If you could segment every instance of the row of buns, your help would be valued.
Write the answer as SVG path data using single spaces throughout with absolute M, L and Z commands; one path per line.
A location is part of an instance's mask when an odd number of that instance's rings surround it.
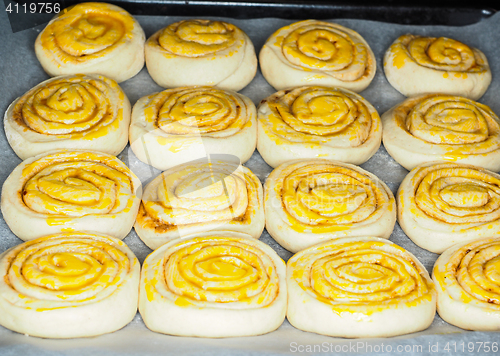
M 83 73 L 104 75 L 120 82 L 131 78 L 141 70 L 145 62 L 151 76 L 158 85 L 168 88 L 198 85 L 207 85 L 238 91 L 250 83 L 257 71 L 257 59 L 252 41 L 241 29 L 230 23 L 206 20 L 185 20 L 171 24 L 155 33 L 146 41 L 144 32 L 139 24 L 129 13 L 117 6 L 104 3 L 82 3 L 72 7 L 55 17 L 39 35 L 35 44 L 36 55 L 45 71 L 52 76 Z M 304 20 L 281 28 L 269 37 L 259 53 L 260 66 L 265 79 L 277 90 L 309 84 L 341 87 L 357 92 L 364 90 L 373 80 L 376 70 L 376 59 L 368 43 L 356 31 L 337 24 L 314 20 Z M 482 96 L 491 82 L 491 72 L 486 57 L 481 51 L 453 39 L 425 37 L 408 34 L 397 39 L 385 53 L 384 68 L 388 81 L 405 96 L 434 92 L 463 96 L 476 100 Z
M 4 115 L 4 126 L 7 139 L 17 155 L 23 159 L 56 149 L 86 149 L 116 155 L 129 143 L 134 154 L 143 162 L 162 170 L 212 154 L 231 153 L 244 163 L 251 157 L 256 147 L 266 163 L 273 167 L 294 159 L 325 158 L 359 165 L 368 160 L 378 149 L 382 141 L 389 154 L 409 171 L 420 164 L 433 161 L 453 161 L 480 166 L 495 171 L 500 170 L 500 118 L 487 106 L 467 98 L 445 94 L 424 94 L 408 98 L 380 116 L 374 106 L 360 95 L 344 88 L 321 86 L 303 86 L 280 91 L 262 100 L 257 109 L 249 98 L 233 91 L 206 86 L 180 87 L 145 96 L 136 102 L 132 110 L 128 98 L 116 82 L 103 76 L 78 74 L 53 78 L 39 84 L 12 103 Z
M 134 317 L 138 309 L 146 326 L 153 331 L 172 335 L 206 337 L 230 337 L 258 335 L 274 331 L 282 324 L 286 316 L 291 324 L 301 330 L 337 337 L 385 337 L 405 334 L 426 329 L 433 321 L 436 309 L 444 320 L 463 328 L 473 330 L 498 330 L 498 305 L 491 300 L 498 300 L 497 268 L 500 255 L 500 238 L 489 238 L 456 245 L 446 251 L 435 263 L 432 280 L 426 269 L 412 254 L 390 241 L 374 237 L 343 238 L 314 245 L 294 255 L 286 265 L 272 248 L 244 233 L 229 231 L 220 231 L 215 233 L 200 233 L 173 240 L 163 245 L 148 256 L 141 267 L 133 252 L 121 241 L 110 236 L 78 232 L 49 235 L 15 246 L 0 255 L 0 325 L 27 335 L 54 338 L 69 338 L 94 336 L 115 331 L 127 325 Z
M 480 167 L 450 162 L 432 162 L 419 165 L 408 174 L 400 186 L 396 199 L 385 183 L 371 173 L 355 165 L 323 159 L 294 160 L 278 166 L 266 180 L 264 188 L 256 175 L 237 161 L 202 159 L 172 167 L 151 180 L 143 190 L 140 180 L 124 163 L 114 156 L 91 151 L 71 151 L 59 150 L 27 159 L 14 169 L 3 184 L 1 206 L 4 219 L 16 236 L 26 241 L 50 234 L 71 231 L 93 231 L 123 239 L 133 227 L 146 246 L 155 249 L 175 238 L 205 231 L 226 230 L 244 232 L 259 240 L 265 226 L 271 236 L 288 251 L 297 252 L 325 240 L 355 236 L 376 236 L 389 239 L 397 218 L 406 235 L 419 246 L 431 252 L 441 253 L 452 245 L 494 235 L 500 229 L 500 175 Z
M 498 239 L 492 239 L 500 223 L 500 176 L 485 169 L 498 170 L 498 118 L 489 108 L 470 99 L 480 98 L 492 80 L 487 61 L 481 52 L 451 39 L 402 36 L 387 50 L 383 65 L 389 82 L 404 95 L 442 91 L 409 98 L 380 117 L 371 104 L 354 92 L 366 89 L 375 74 L 375 58 L 367 43 L 356 32 L 336 24 L 311 20 L 298 22 L 280 29 L 267 40 L 259 56 L 264 77 L 279 91 L 263 101 L 257 110 L 249 99 L 235 92 L 251 82 L 258 65 L 250 38 L 231 23 L 204 20 L 180 21 L 157 32 L 146 43 L 146 64 L 153 79 L 162 86 L 175 88 L 141 98 L 131 111 L 129 101 L 116 82 L 97 73 L 122 81 L 136 74 L 143 66 L 144 33 L 136 21 L 120 8 L 106 4 L 80 4 L 54 19 L 36 40 L 36 54 L 48 74 L 87 73 L 55 78 L 35 87 L 11 105 L 5 117 L 6 134 L 16 153 L 25 160 L 7 179 L 2 190 L 2 214 L 15 235 L 29 241 L 5 252 L 0 261 L 4 275 L 1 324 L 19 332 L 45 337 L 72 337 L 96 335 L 121 328 L 134 317 L 137 307 L 149 329 L 173 335 L 214 337 L 256 335 L 277 329 L 285 317 L 299 329 L 334 336 L 352 337 L 393 336 L 425 329 L 433 321 L 436 305 L 444 320 L 468 330 L 498 330 Z M 348 163 L 361 164 L 377 151 L 382 138 L 389 153 L 410 172 L 402 183 L 396 200 L 387 186 L 374 175 Z M 406 233 L 418 246 L 443 255 L 435 264 L 433 284 L 426 270 L 414 256 L 388 240 L 397 218 Z M 263 188 L 259 180 L 249 169 L 233 162 L 193 162 L 194 158 L 215 153 L 232 153 L 244 164 L 257 147 L 265 161 L 275 168 Z M 114 156 L 129 142 L 139 159 L 164 171 L 143 189 L 137 177 Z M 145 261 L 140 279 L 137 259 L 121 240 L 133 227 L 144 242 L 155 250 Z M 258 240 L 265 226 L 275 240 L 295 254 L 286 267 L 273 250 Z M 198 80 L 208 73 L 217 76 L 202 83 L 181 80 Z M 179 87 L 196 84 L 215 85 L 226 90 L 209 87 Z M 102 70 L 106 67 L 125 76 L 121 78 Z M 140 296 L 134 292 L 140 280 Z M 102 67 L 93 70 L 92 60 Z M 54 152 L 55 147 L 72 149 Z

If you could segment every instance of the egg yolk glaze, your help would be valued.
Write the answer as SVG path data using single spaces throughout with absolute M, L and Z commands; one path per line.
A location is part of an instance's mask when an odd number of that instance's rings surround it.
M 113 156 L 91 152 L 77 151 L 60 151 L 43 157 L 25 166 L 22 173 L 22 189 L 19 194 L 26 207 L 38 213 L 54 217 L 79 217 L 91 214 L 100 215 L 114 214 L 131 209 L 135 197 L 135 191 L 140 187 L 134 187 L 131 176 L 133 174 L 123 163 Z
M 275 32 L 271 37 L 274 46 L 279 47 L 284 58 L 291 65 L 304 70 L 318 71 L 329 75 L 339 80 L 348 82 L 355 81 L 374 75 L 376 68 L 374 59 L 368 45 L 357 32 L 333 23 L 311 20 L 297 22 L 282 28 Z
M 229 50 L 228 54 L 230 55 L 231 51 L 236 51 L 243 47 L 246 40 L 242 31 L 234 25 L 225 22 L 205 20 L 185 20 L 169 25 L 157 34 L 152 36 L 148 41 L 149 45 L 157 46 L 164 50 L 166 56 L 198 57 L 211 56 Z
M 500 149 L 500 118 L 487 106 L 464 97 L 435 94 L 431 94 L 407 100 L 395 109 L 394 116 L 397 125 L 408 134 L 430 144 L 436 145 L 439 149 L 447 152 L 450 158 L 473 154 L 482 154 Z
M 383 242 L 378 239 L 371 240 L 367 238 L 362 241 L 351 241 L 355 239 L 343 239 L 337 243 L 330 242 L 314 246 L 298 253 L 289 260 L 287 267 L 294 281 L 309 295 L 321 302 L 330 305 L 334 312 L 360 312 L 367 315 L 400 306 L 416 306 L 422 303 L 431 302 L 435 296 L 435 287 L 424 268 L 415 258 L 402 248 L 388 241 Z
M 179 135 L 197 137 L 201 136 L 218 138 L 232 136 L 251 124 L 248 105 L 237 93 L 209 87 L 184 87 L 164 91 L 153 96 L 144 109 L 144 120 L 157 130 L 158 135 L 168 138 L 174 138 Z
M 130 41 L 133 35 L 132 31 L 137 24 L 133 17 L 123 9 L 104 3 L 82 3 L 64 10 L 45 28 L 41 35 L 41 42 L 44 49 L 53 54 L 59 63 L 83 63 L 91 61 L 97 61 L 101 58 L 108 55 L 118 47 Z
M 496 221 L 500 218 L 500 177 L 492 172 L 473 166 L 450 163 L 443 163 L 421 168 L 412 179 L 412 187 L 414 187 L 414 197 L 411 198 L 420 212 L 436 220 L 455 225 L 457 229 L 464 228 L 470 228 L 490 223 Z
M 127 280 L 134 271 L 139 269 L 139 262 L 124 243 L 116 239 L 104 236 L 86 233 L 65 233 L 43 237 L 23 243 L 5 252 L 0 261 L 0 270 L 4 283 L 0 283 L 0 296 L 16 307 L 41 311 L 70 307 L 77 307 L 97 302 L 110 296 L 118 290 L 123 282 Z
M 287 224 L 293 229 L 300 232 L 326 233 L 351 229 L 359 225 L 368 224 L 376 221 L 388 210 L 395 210 L 395 202 L 391 192 L 374 176 L 365 171 L 350 165 L 337 165 L 326 160 L 322 162 L 317 162 L 313 164 L 301 163 L 287 167 L 282 174 L 283 179 L 278 179 L 274 186 L 275 194 L 282 199 L 282 208 L 285 214 Z
M 389 50 L 393 65 L 398 68 L 403 67 L 407 61 L 415 62 L 421 66 L 441 71 L 463 73 L 482 73 L 487 71 L 489 67 L 484 56 L 479 51 L 453 39 L 442 37 L 438 38 L 417 36 L 409 34 L 400 37 L 392 44 Z
M 15 105 L 13 113 L 13 120 L 21 127 L 39 134 L 46 135 L 59 139 L 92 139 L 104 136 L 111 130 L 118 130 L 120 121 L 124 120 L 122 102 L 127 99 L 121 89 L 115 81 L 102 76 L 75 75 L 56 78 L 34 88 L 21 97 Z
M 185 225 L 226 223 L 230 224 L 250 224 L 256 211 L 263 204 L 259 195 L 260 182 L 256 176 L 245 167 L 232 165 L 224 162 L 217 162 L 213 163 L 189 164 L 175 167 L 161 174 L 146 187 L 137 219 L 137 223 L 150 228 L 158 232 L 163 232 L 174 229 L 178 229 Z
M 306 86 L 288 90 L 280 91 L 266 99 L 261 105 L 267 104 L 271 112 L 265 116 L 259 108 L 259 119 L 267 133 L 272 133 L 277 143 L 284 142 L 296 142 L 314 145 L 327 145 L 335 147 L 357 147 L 363 145 L 369 138 L 374 136 L 377 132 L 381 133 L 381 124 L 380 117 L 374 107 L 363 98 L 357 94 L 345 89 L 316 86 Z
M 226 237 L 219 237 L 215 235 L 208 237 L 200 237 L 187 240 L 182 240 L 161 251 L 162 255 L 153 259 L 154 252 L 146 260 L 143 267 L 143 279 L 147 299 L 151 301 L 159 296 L 167 299 L 179 306 L 190 306 L 232 309 L 241 309 L 262 308 L 272 304 L 279 294 L 279 278 L 273 261 L 258 245 L 242 238 Z
M 434 278 L 439 288 L 454 300 L 482 308 L 496 313 L 500 313 L 500 239 L 496 238 L 478 240 L 462 246 L 452 253 L 448 260 L 441 264 L 437 263 L 434 268 L 433 273 Z

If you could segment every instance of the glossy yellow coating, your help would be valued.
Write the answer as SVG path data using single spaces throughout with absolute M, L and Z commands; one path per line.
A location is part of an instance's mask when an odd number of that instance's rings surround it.
M 185 20 L 170 25 L 162 30 L 157 40 L 160 47 L 164 49 L 169 54 L 188 57 L 198 57 L 210 55 L 230 48 L 235 45 L 242 45 L 242 33 L 240 29 L 233 25 L 225 22 L 205 20 Z
M 347 230 L 381 215 L 394 204 L 394 200 L 384 187 L 363 172 L 325 161 L 324 163 L 314 163 L 291 169 L 283 174 L 285 178 L 274 186 L 276 196 L 281 197 L 288 225 L 293 229 L 300 232 L 324 233 Z
M 276 144 L 291 142 L 314 145 L 329 145 L 335 147 L 357 147 L 365 143 L 374 132 L 380 128 L 380 118 L 377 112 L 360 96 L 340 88 L 333 88 L 318 86 L 303 86 L 290 91 L 281 91 L 267 98 L 265 102 L 269 107 L 270 112 L 266 115 L 259 114 L 259 118 L 264 130 Z
M 496 238 L 478 240 L 462 246 L 454 251 L 445 264 L 436 263 L 433 272 L 434 277 L 442 291 L 448 293 L 451 298 L 455 300 L 473 305 L 481 306 L 489 310 L 493 309 L 500 313 L 500 240 Z
M 7 257 L 11 262 L 6 274 L 5 278 L 11 289 L 8 293 L 16 293 L 18 301 L 14 302 L 17 306 L 42 311 L 71 306 L 80 306 L 106 297 L 115 291 L 124 281 L 137 261 L 133 261 L 122 249 L 124 245 L 121 241 L 98 235 L 86 233 L 64 233 L 40 238 L 26 242 L 7 252 Z
M 413 176 L 413 182 L 415 189 L 415 201 L 416 205 L 415 214 L 424 214 L 437 220 L 451 224 L 483 224 L 500 219 L 500 178 L 487 170 L 472 166 L 449 163 L 444 163 L 422 168 Z
M 47 222 L 50 225 L 66 224 L 68 217 L 77 217 L 92 214 L 100 215 L 113 214 L 130 208 L 130 200 L 135 188 L 130 177 L 130 172 L 126 166 L 113 156 L 90 152 L 76 151 L 62 151 L 60 152 L 45 156 L 25 166 L 22 175 L 24 183 L 21 194 L 24 204 L 30 209 L 38 213 L 48 215 Z
M 57 62 L 78 64 L 96 60 L 109 54 L 117 47 L 130 40 L 136 22 L 132 16 L 123 10 L 119 10 L 105 3 L 94 2 L 78 4 L 61 12 L 56 19 L 45 28 L 40 37 L 43 49 L 53 54 Z
M 43 135 L 48 135 L 55 139 L 67 139 L 90 140 L 105 136 L 110 132 L 118 130 L 120 122 L 124 120 L 123 106 L 124 94 L 121 89 L 115 81 L 99 75 L 89 76 L 79 74 L 54 79 L 34 88 L 26 93 L 17 101 L 12 114 L 16 123 L 25 129 Z
M 241 98 L 234 93 L 210 87 L 183 87 L 164 91 L 148 98 L 148 102 L 144 109 L 144 118 L 147 123 L 151 123 L 167 135 L 158 137 L 162 145 L 172 144 L 171 150 L 177 150 L 175 143 L 178 135 L 197 137 L 210 135 L 216 137 L 224 137 L 232 135 L 243 129 L 251 126 L 247 105 Z
M 183 225 L 222 222 L 241 224 L 247 224 L 251 222 L 252 211 L 258 210 L 259 199 L 258 192 L 259 186 L 258 179 L 249 171 L 234 167 L 224 162 L 187 165 L 182 169 L 170 173 L 166 170 L 155 182 L 152 188 L 147 188 L 143 197 L 142 205 L 148 218 L 153 220 L 155 225 L 178 227 Z M 142 221 L 142 216 L 137 221 Z
M 368 47 L 359 34 L 354 31 L 339 25 L 321 21 L 305 20 L 282 28 L 272 35 L 274 45 L 280 48 L 285 59 L 291 64 L 303 70 L 324 71 L 343 81 L 355 81 L 369 75 L 373 65 Z
M 412 99 L 409 99 L 395 109 L 393 116 L 398 126 L 409 134 L 427 143 L 438 145 L 439 149 L 447 151 L 444 158 L 452 161 L 467 157 L 471 154 L 484 154 L 500 148 L 500 119 L 488 106 L 463 97 L 437 94 L 430 94 Z
M 389 242 L 383 242 L 379 239 L 355 241 L 347 239 L 337 243 L 332 242 L 311 247 L 299 253 L 297 257 L 289 261 L 287 269 L 292 270 L 292 278 L 308 295 L 313 296 L 320 302 L 330 305 L 335 313 L 340 314 L 344 312 L 354 313 L 359 312 L 366 315 L 401 306 L 408 307 L 431 301 L 435 293 L 432 281 L 424 277 L 425 271 L 421 265 L 407 252 L 402 248 Z
M 452 80 L 454 76 L 466 78 L 467 72 L 474 73 L 482 73 L 487 71 L 488 67 L 481 57 L 477 54 L 476 50 L 460 42 L 453 39 L 442 37 L 438 38 L 430 37 L 425 37 L 408 34 L 400 37 L 389 47 L 389 52 L 392 59 L 392 63 L 396 68 L 401 69 L 407 62 L 413 62 L 424 67 L 447 72 L 443 74 L 443 78 Z M 455 74 L 450 77 L 449 74 Z
M 215 235 L 179 241 L 162 252 L 162 257 L 153 265 L 148 265 L 145 274 L 144 285 L 150 302 L 155 296 L 155 292 L 172 300 L 177 306 L 202 306 L 234 308 L 264 307 L 272 303 L 279 293 L 279 280 L 274 262 L 259 247 L 242 238 L 224 237 Z

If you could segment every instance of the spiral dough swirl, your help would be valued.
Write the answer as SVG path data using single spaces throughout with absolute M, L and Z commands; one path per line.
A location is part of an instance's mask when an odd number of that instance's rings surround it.
M 395 202 L 391 192 L 384 183 L 370 173 L 363 170 L 356 166 L 324 160 L 313 161 L 297 161 L 282 165 L 272 172 L 266 183 L 266 217 L 268 224 L 267 229 L 274 238 L 286 248 L 297 251 L 320 241 L 325 238 L 330 239 L 342 236 L 358 236 L 362 229 L 376 230 L 380 237 L 389 237 L 395 222 Z M 297 235 L 298 242 L 308 245 L 295 246 L 293 235 Z
M 37 56 L 45 70 L 52 76 L 64 74 L 92 73 L 105 75 L 119 82 L 123 81 L 137 74 L 144 64 L 144 55 L 143 51 L 145 38 L 144 32 L 137 21 L 125 10 L 115 5 L 94 2 L 78 4 L 62 12 L 51 21 L 38 37 L 35 44 L 35 48 Z
M 13 104 L 8 110 L 4 122 L 9 142 L 19 156 L 25 158 L 57 148 L 89 148 L 111 154 L 117 154 L 122 150 L 128 141 L 127 133 L 130 120 L 130 104 L 127 98 L 115 81 L 98 75 L 76 75 L 54 78 L 42 83 L 32 89 L 17 100 Z
M 456 245 L 445 252 L 435 263 L 433 277 L 438 287 L 438 311 L 443 319 L 462 328 L 476 330 L 497 330 L 500 326 L 498 319 L 500 312 L 500 276 L 499 272 L 500 262 L 500 240 L 496 238 L 479 239 L 471 243 Z M 457 310 L 458 307 L 465 310 Z
M 419 166 L 412 170 L 402 183 L 398 194 L 399 206 L 399 218 L 402 223 L 402 228 L 412 240 L 422 247 L 429 249 L 434 252 L 441 252 L 456 242 L 466 242 L 494 232 L 500 226 L 500 176 L 492 172 L 474 166 L 450 163 L 434 164 L 430 163 Z M 417 236 L 423 234 L 421 229 L 433 231 L 432 239 Z
M 243 36 L 241 30 L 232 24 L 218 21 L 200 20 L 185 20 L 170 25 L 162 30 L 158 38 L 159 45 L 165 50 L 176 55 L 191 57 L 196 57 L 203 56 L 228 49 L 236 44 Z
M 132 301 L 137 299 L 137 295 L 133 296 L 133 289 L 137 289 L 139 278 L 139 262 L 125 244 L 114 238 L 99 235 L 83 233 L 67 233 L 47 236 L 21 244 L 9 250 L 2 255 L 0 261 L 2 276 L 0 286 L 1 295 L 0 308 L 5 312 L 0 317 L 0 323 L 19 332 L 25 318 L 30 314 L 34 318 L 33 325 L 27 326 L 29 333 L 39 336 L 58 337 L 86 336 L 87 327 L 86 323 L 96 323 L 88 320 L 79 325 L 81 335 L 69 335 L 75 331 L 73 326 L 68 326 L 69 330 L 55 330 L 43 324 L 50 313 L 58 313 L 62 308 L 66 308 L 65 323 L 72 323 L 72 318 L 79 314 L 78 308 L 84 307 L 87 318 L 93 307 L 99 308 L 98 304 L 125 297 Z M 125 301 L 120 312 L 130 319 L 123 326 L 135 315 L 135 306 Z M 18 313 L 18 309 L 12 310 L 13 306 L 24 309 L 24 314 L 18 314 L 16 326 L 8 320 L 8 316 Z M 117 310 L 108 310 L 106 317 L 119 319 L 121 324 L 123 317 L 119 315 L 113 315 Z M 106 319 L 103 324 L 110 325 Z M 104 317 L 99 314 L 93 317 Z M 52 317 L 60 319 L 56 314 Z M 63 324 L 57 326 L 63 328 Z
M 142 271 L 139 308 L 144 321 L 151 330 L 173 335 L 215 337 L 222 337 L 256 335 L 272 331 L 279 327 L 285 318 L 286 304 L 285 264 L 269 246 L 244 233 L 231 231 L 218 231 L 201 233 L 168 242 L 157 249 L 145 260 Z M 218 321 L 214 326 L 213 319 Z
M 290 259 L 287 265 L 289 300 L 288 318 L 293 325 L 303 330 L 318 332 L 326 335 L 354 337 L 390 335 L 396 335 L 426 328 L 432 321 L 435 311 L 435 288 L 427 272 L 414 256 L 402 248 L 390 242 L 379 238 L 362 237 L 340 239 L 319 244 L 299 252 Z M 414 320 L 404 318 L 406 313 L 420 316 Z M 390 325 L 389 318 L 394 322 L 398 320 L 397 327 Z M 311 316 L 311 320 L 303 320 L 305 315 Z
M 392 156 L 408 169 L 413 169 L 416 165 L 429 161 L 443 160 L 469 162 L 493 170 L 500 167 L 495 156 L 500 156 L 500 118 L 487 106 L 463 97 L 437 94 L 429 94 L 410 98 L 390 110 L 382 116 L 384 123 L 384 145 Z
M 376 69 L 375 59 L 372 51 L 367 43 L 357 32 L 337 24 L 314 20 L 307 20 L 294 23 L 278 30 L 268 39 L 261 52 L 260 57 L 261 66 L 266 79 L 278 91 L 289 87 L 303 85 L 307 83 L 339 86 L 359 92 L 368 86 L 374 76 Z M 288 74 L 290 78 L 277 78 L 281 74 Z M 273 73 L 276 69 L 279 73 Z
M 297 283 L 311 295 L 324 303 L 330 304 L 340 311 L 353 310 L 357 307 L 369 305 L 376 309 L 383 304 L 383 308 L 390 308 L 389 304 L 411 303 L 419 299 L 429 298 L 433 290 L 432 284 L 421 275 L 423 271 L 420 266 L 416 265 L 413 257 L 400 247 L 384 241 L 351 241 L 343 240 L 343 243 L 332 243 L 320 249 L 311 248 L 292 261 L 290 267 Z
M 439 93 L 464 96 L 476 100 L 482 96 L 491 82 L 491 71 L 486 56 L 479 50 L 468 46 L 454 39 L 442 37 L 438 38 L 430 37 L 425 37 L 408 34 L 399 37 L 387 50 L 384 57 L 384 67 L 385 73 L 391 85 L 403 94 L 407 96 L 426 93 Z
M 82 230 L 104 229 L 102 232 L 122 238 L 127 234 L 131 227 L 130 215 L 137 211 L 140 199 L 135 193 L 140 193 L 141 186 L 136 176 L 120 161 L 113 156 L 83 151 L 61 151 L 44 156 L 38 156 L 22 163 L 9 177 L 4 184 L 2 198 L 2 208 L 7 224 L 20 238 L 31 239 L 34 234 L 42 236 L 45 229 L 52 229 L 71 228 L 84 224 Z M 19 216 L 30 218 L 32 223 L 40 225 L 41 231 L 24 227 L 17 224 Z M 124 218 L 124 227 L 112 227 Z M 93 218 L 102 222 L 87 226 Z
M 255 106 L 250 99 L 233 91 L 218 89 L 211 87 L 194 86 L 172 89 L 141 98 L 134 107 L 130 132 L 130 141 L 132 149 L 139 159 L 159 169 L 165 170 L 174 166 L 199 158 L 205 152 L 209 154 L 228 154 L 228 149 L 244 163 L 250 158 L 254 151 L 257 139 L 256 114 Z
M 150 284 L 149 288 L 155 288 L 157 292 L 170 299 L 183 298 L 195 305 L 234 309 L 264 307 L 273 302 L 279 292 L 278 276 L 272 260 L 256 247 L 234 238 L 212 238 L 197 238 L 184 242 L 178 243 L 165 253 L 162 262 L 155 271 L 155 275 L 164 280 L 167 290 L 162 290 Z
M 264 225 L 262 190 L 260 181 L 251 171 L 242 166 L 236 166 L 229 163 L 221 162 L 186 164 L 172 168 L 154 179 L 145 189 L 135 229 L 148 246 L 156 247 L 168 240 L 180 235 L 184 236 L 199 231 L 207 231 L 216 229 L 243 231 L 259 239 Z

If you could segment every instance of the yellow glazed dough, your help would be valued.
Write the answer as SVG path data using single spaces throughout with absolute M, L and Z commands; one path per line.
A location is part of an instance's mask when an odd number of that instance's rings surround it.
M 17 99 L 10 105 L 4 116 L 4 127 L 8 141 L 13 149 L 20 158 L 24 159 L 59 148 L 78 149 L 89 149 L 114 155 L 119 154 L 128 143 L 128 129 L 130 122 L 131 107 L 128 98 L 115 81 L 99 75 L 80 75 L 55 77 L 39 84 Z
M 361 96 L 348 90 L 336 87 L 310 86 L 304 86 L 289 90 L 282 90 L 263 100 L 258 109 L 258 135 L 257 148 L 264 160 L 273 167 L 294 159 L 319 158 L 326 158 L 354 164 L 361 164 L 368 160 L 377 150 L 380 146 L 382 134 L 382 127 L 380 118 L 375 108 Z
M 59 150 L 29 158 L 16 167 L 4 182 L 1 197 L 1 207 L 3 216 L 7 224 L 14 234 L 25 241 L 60 232 L 85 231 L 101 233 L 122 239 L 130 232 L 136 218 L 142 192 L 141 182 L 127 166 L 114 156 L 96 152 L 77 150 L 73 151 Z
M 500 171 L 500 118 L 487 106 L 463 97 L 435 94 L 425 94 L 409 98 L 394 107 L 382 115 L 384 147 L 395 160 L 409 170 L 423 163 L 433 161 L 453 161 L 480 166 L 493 171 Z
M 246 162 L 252 155 L 255 150 L 257 139 L 256 110 L 252 100 L 236 92 L 209 87 L 183 87 L 152 94 L 142 98 L 134 105 L 130 130 L 130 144 L 133 151 L 140 160 L 159 169 L 164 170 L 186 162 L 216 154 L 230 154 L 239 158 L 242 163 Z
M 396 219 L 396 204 L 392 193 L 386 185 L 374 175 L 354 165 L 328 160 L 301 160 L 282 164 L 271 173 L 265 184 L 265 202 L 266 228 L 269 233 L 281 246 L 292 252 L 297 252 L 320 242 L 341 237 L 370 235 L 388 238 L 392 232 Z
M 173 88 L 182 86 L 203 85 L 215 86 L 219 88 L 239 91 L 252 81 L 256 73 L 257 63 L 254 47 L 249 37 L 240 29 L 233 24 L 217 21 L 192 19 L 174 23 L 158 31 L 147 40 L 145 48 L 146 64 L 149 72 L 154 81 L 162 87 Z
M 406 334 L 426 329 L 433 321 L 436 309 L 436 293 L 434 285 L 425 268 L 412 254 L 393 243 L 383 239 L 371 237 L 354 237 L 329 241 L 313 246 L 294 255 L 287 263 L 287 275 L 288 303 L 287 318 L 292 325 L 301 330 L 337 337 L 359 338 L 364 337 L 385 337 Z
M 147 327 L 153 331 L 173 335 L 207 337 L 232 337 L 258 335 L 274 331 L 283 323 L 286 312 L 287 301 L 285 264 L 271 247 L 241 232 L 220 231 L 194 235 L 190 238 L 173 240 L 158 248 L 146 258 L 142 270 L 140 287 L 139 310 Z
M 240 231 L 248 234 L 257 240 L 261 236 L 265 223 L 262 186 L 259 179 L 248 168 L 223 161 L 208 163 L 189 163 L 174 167 L 164 172 L 149 183 L 145 188 L 136 222 L 134 226 L 138 235 L 150 248 L 155 249 L 172 239 L 204 231 L 223 230 Z
M 486 238 L 467 243 L 454 245 L 443 253 L 435 263 L 433 271 L 433 279 L 436 285 L 438 295 L 437 308 L 439 314 L 446 322 L 467 330 L 488 331 L 500 331 L 500 238 Z
M 127 325 L 135 317 L 137 310 L 140 263 L 126 244 L 117 239 L 108 236 L 76 232 L 52 235 L 43 237 L 17 245 L 0 255 L 0 325 L 22 334 L 47 338 L 70 338 L 95 336 L 115 331 Z
M 259 54 L 259 61 L 262 72 L 269 84 L 278 90 L 305 85 L 323 85 L 341 87 L 357 92 L 364 90 L 373 80 L 376 70 L 376 61 L 373 53 L 367 42 L 356 32 L 338 24 L 314 20 L 306 20 L 293 23 L 279 29 L 269 37 Z
M 100 74 L 121 82 L 134 76 L 144 67 L 144 50 L 145 34 L 138 22 L 127 12 L 118 6 L 104 3 L 91 2 L 87 3 L 81 3 L 64 10 L 53 19 L 38 36 L 35 43 L 35 50 L 37 58 L 45 71 L 52 76 L 83 73 L 88 74 Z
M 413 169 L 405 178 L 401 184 L 398 193 L 398 221 L 403 230 L 410 239 L 419 246 L 434 253 L 441 253 L 455 244 L 467 242 L 497 234 L 500 228 L 500 175 L 476 166 L 462 164 L 433 162 L 420 165 Z
M 491 81 L 491 71 L 486 57 L 481 51 L 453 39 L 442 37 L 437 38 L 406 34 L 398 38 L 387 50 L 384 57 L 384 70 L 388 81 L 393 87 L 406 96 L 428 93 L 439 93 L 463 96 L 475 100 L 479 99 L 486 91 Z

